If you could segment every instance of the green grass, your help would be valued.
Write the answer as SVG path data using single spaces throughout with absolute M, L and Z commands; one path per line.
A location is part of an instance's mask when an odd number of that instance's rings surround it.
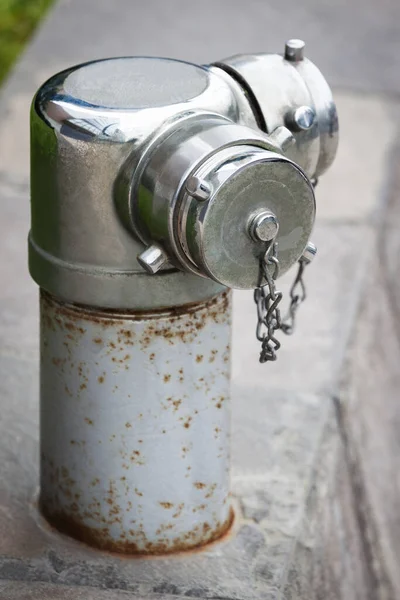
M 0 83 L 4 78 L 20 53 L 42 17 L 51 4 L 53 0 L 0 0 Z

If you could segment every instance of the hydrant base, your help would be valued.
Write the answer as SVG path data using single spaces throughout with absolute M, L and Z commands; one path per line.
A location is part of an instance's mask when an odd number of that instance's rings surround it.
M 151 554 L 175 552 L 205 544 L 221 536 L 232 523 L 229 491 L 230 383 L 230 345 L 231 293 L 224 292 L 206 302 L 157 313 L 118 313 L 65 304 L 42 291 L 41 296 L 41 478 L 40 507 L 47 520 L 61 531 L 101 549 L 132 554 Z

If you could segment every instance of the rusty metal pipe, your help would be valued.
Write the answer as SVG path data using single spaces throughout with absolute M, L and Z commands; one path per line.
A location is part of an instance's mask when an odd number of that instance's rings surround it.
M 206 543 L 220 536 L 232 521 L 229 493 L 230 401 L 229 397 L 231 292 L 224 292 L 210 300 L 173 311 L 146 313 L 103 311 L 68 305 L 42 291 L 41 296 L 41 478 L 40 505 L 44 514 L 57 528 L 99 548 L 128 553 L 164 553 L 187 549 Z

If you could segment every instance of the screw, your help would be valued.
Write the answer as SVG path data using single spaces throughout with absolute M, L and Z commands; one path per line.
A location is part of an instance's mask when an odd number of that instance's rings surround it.
M 160 247 L 156 245 L 151 245 L 138 256 L 137 257 L 138 262 L 146 272 L 152 275 L 156 273 L 160 268 L 168 262 L 168 258 L 164 251 Z
M 250 235 L 255 241 L 262 242 L 272 241 L 277 235 L 279 228 L 279 224 L 276 216 L 271 211 L 261 211 L 250 219 L 249 228 Z
M 317 248 L 312 242 L 308 242 L 306 247 L 302 254 L 301 259 L 307 264 L 311 263 L 315 257 L 317 252 Z
M 291 39 L 286 42 L 285 46 L 285 50 L 284 57 L 287 61 L 294 62 L 299 62 L 303 60 L 304 54 L 305 42 L 299 39 Z
M 300 131 L 301 130 L 305 131 L 310 129 L 313 125 L 315 120 L 315 112 L 313 108 L 309 106 L 305 105 L 306 106 L 301 106 L 294 110 L 292 114 L 287 119 L 289 125 L 291 125 L 293 129 Z
M 211 194 L 211 188 L 207 182 L 195 176 L 190 176 L 186 182 L 185 186 L 188 193 L 197 200 L 201 202 L 208 200 Z

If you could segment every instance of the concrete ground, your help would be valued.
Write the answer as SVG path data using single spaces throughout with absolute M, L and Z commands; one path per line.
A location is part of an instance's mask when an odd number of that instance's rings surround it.
M 376 281 L 374 257 L 381 251 L 383 226 L 391 281 L 396 276 L 397 232 L 395 214 L 399 93 L 400 5 L 397 0 L 330 3 L 316 0 L 276 2 L 262 0 L 185 2 L 81 0 L 59 0 L 0 93 L 0 396 L 0 599 L 174 598 L 180 596 L 207 598 L 322 599 L 371 600 L 400 598 L 396 534 L 399 522 L 394 508 L 398 502 L 396 450 L 396 410 L 383 420 L 380 393 L 395 406 L 397 384 L 395 379 L 397 348 L 386 345 L 385 363 L 365 361 L 365 348 L 381 344 L 378 331 L 368 338 L 363 321 L 384 323 L 389 308 L 382 314 L 371 313 L 368 302 Z M 206 62 L 241 52 L 282 50 L 286 37 L 304 37 L 308 53 L 332 83 L 339 110 L 341 138 L 337 162 L 317 187 L 318 219 L 314 238 L 320 251 L 308 274 L 309 299 L 300 312 L 297 334 L 285 340 L 277 364 L 258 365 L 258 348 L 253 336 L 255 315 L 250 292 L 235 293 L 233 361 L 233 489 L 243 512 L 236 539 L 204 554 L 174 560 L 126 561 L 100 555 L 41 527 L 33 505 L 37 485 L 38 337 L 38 293 L 26 270 L 26 237 L 29 227 L 29 105 L 36 88 L 52 73 L 78 62 L 111 55 L 153 54 Z M 385 334 L 395 347 L 394 323 L 386 323 Z M 386 294 L 374 297 L 375 306 L 386 306 Z M 375 386 L 366 383 L 376 369 Z M 373 388 L 375 401 L 366 402 Z M 288 277 L 281 285 L 287 291 Z M 392 289 L 389 298 L 399 298 Z

